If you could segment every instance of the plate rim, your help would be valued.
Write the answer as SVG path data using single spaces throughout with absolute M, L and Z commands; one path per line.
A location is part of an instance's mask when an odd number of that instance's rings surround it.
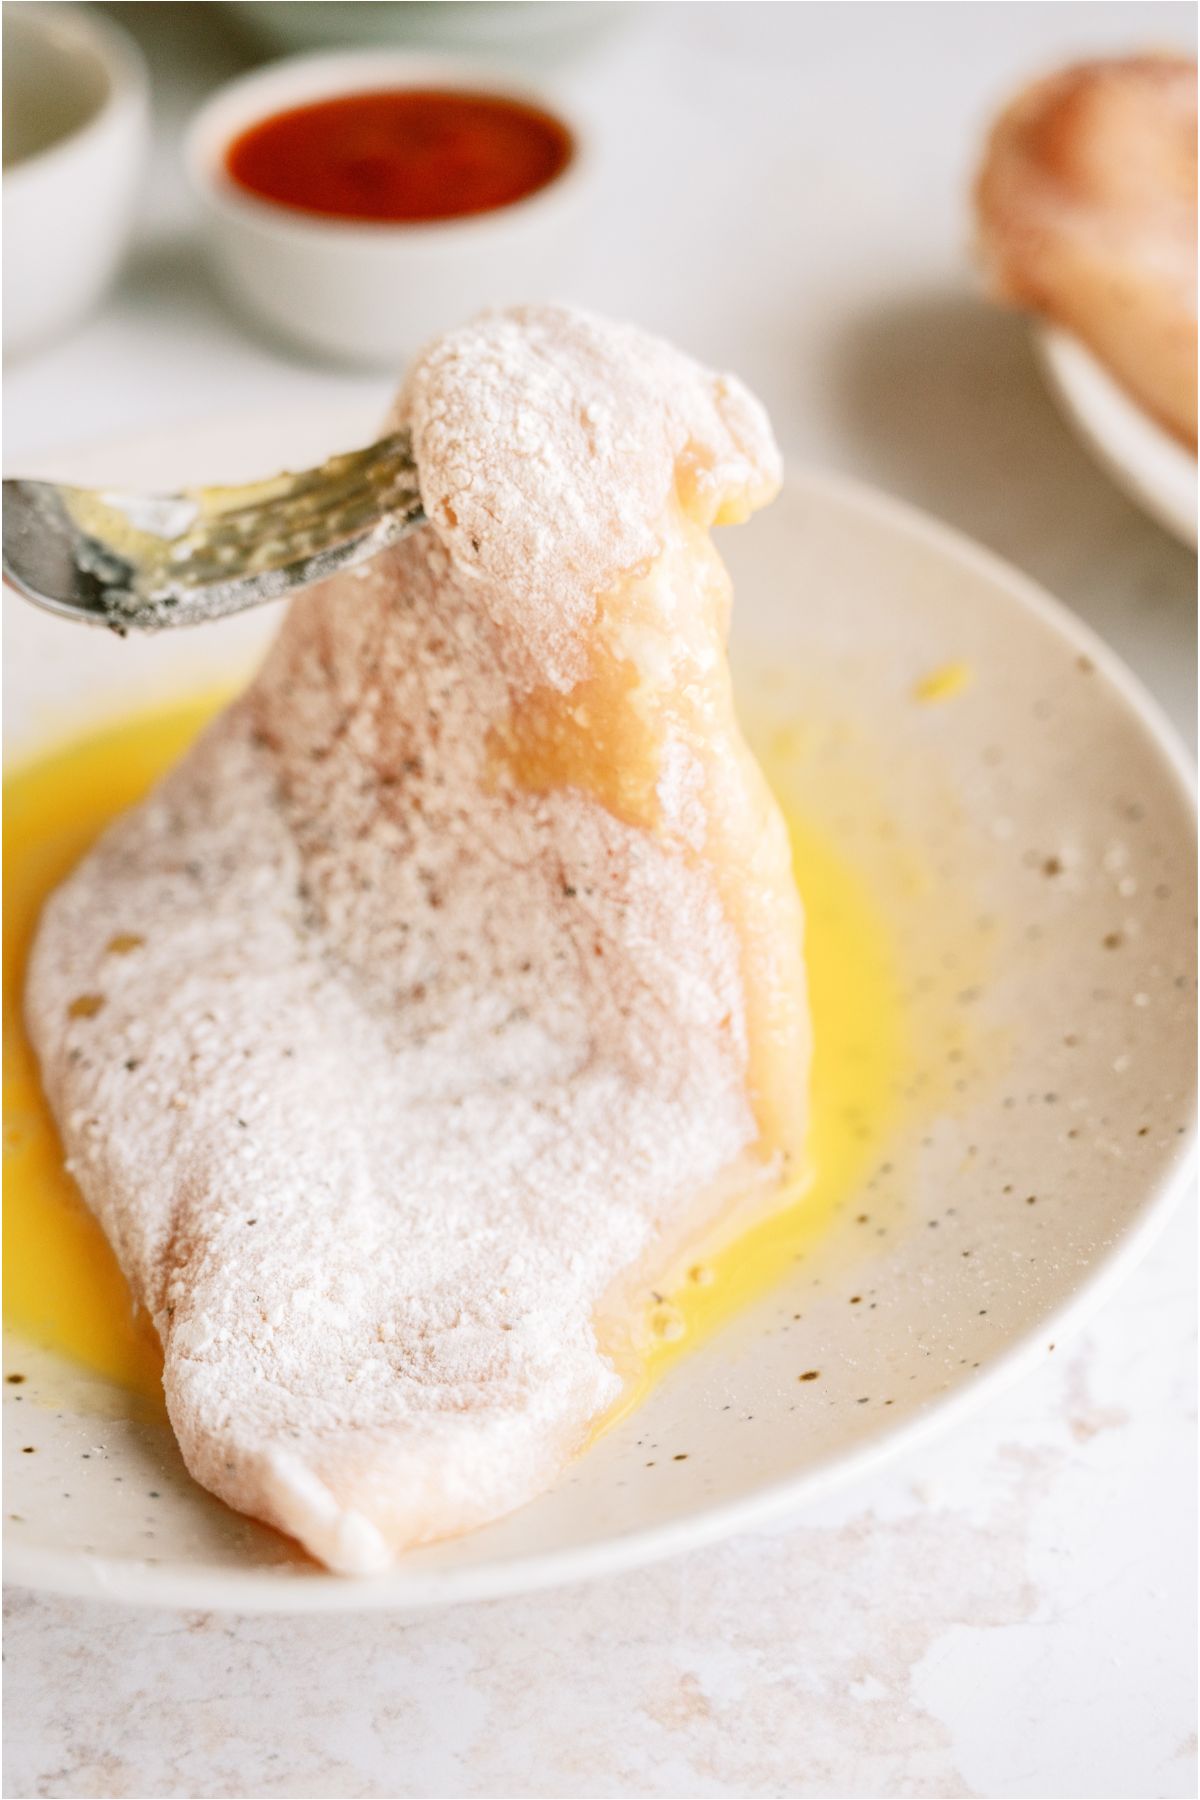
M 741 1497 L 641 1531 L 633 1530 L 590 1545 L 466 1568 L 407 1574 L 402 1560 L 393 1571 L 361 1581 L 321 1571 L 226 1570 L 216 1567 L 173 1570 L 170 1565 L 13 1543 L 5 1549 L 5 1584 L 59 1594 L 146 1606 L 261 1613 L 411 1611 L 504 1598 L 625 1572 L 777 1521 L 788 1513 L 849 1484 L 936 1437 L 1043 1361 L 1047 1339 L 1061 1345 L 1077 1334 L 1151 1248 L 1192 1179 L 1196 1164 L 1195 1103 L 1187 1130 L 1128 1226 L 1095 1259 L 1074 1290 L 978 1375 L 848 1455 L 833 1453 L 825 1460 Z M 934 515 L 855 478 L 803 465 L 788 468 L 781 492 L 859 512 L 1003 588 L 1005 595 L 1076 651 L 1092 659 L 1155 748 L 1184 805 L 1194 834 L 1196 823 L 1196 779 L 1191 759 L 1159 703 L 1111 647 L 1084 621 L 1013 564 Z M 127 443 L 170 435 L 164 430 L 124 434 Z M 204 423 L 207 428 L 237 427 L 232 417 Z M 329 413 L 348 422 L 349 409 Z

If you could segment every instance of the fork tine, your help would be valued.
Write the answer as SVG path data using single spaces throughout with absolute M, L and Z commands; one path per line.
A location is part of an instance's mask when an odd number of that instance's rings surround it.
M 324 465 L 243 488 L 210 488 L 157 497 L 83 490 L 36 482 L 5 481 L 4 569 L 7 580 L 30 598 L 68 616 L 109 623 L 119 631 L 194 622 L 239 611 L 369 557 L 424 521 L 409 434 L 401 431 L 361 449 L 329 458 Z

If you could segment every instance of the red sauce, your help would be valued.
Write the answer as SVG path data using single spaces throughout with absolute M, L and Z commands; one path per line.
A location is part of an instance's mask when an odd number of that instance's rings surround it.
M 571 135 L 556 118 L 535 108 L 503 98 L 467 92 L 407 89 L 344 95 L 282 112 L 255 124 L 236 139 L 227 151 L 226 166 L 234 181 L 257 196 L 305 212 L 348 219 L 387 222 L 424 222 L 460 218 L 505 207 L 545 187 L 561 173 L 574 153 Z

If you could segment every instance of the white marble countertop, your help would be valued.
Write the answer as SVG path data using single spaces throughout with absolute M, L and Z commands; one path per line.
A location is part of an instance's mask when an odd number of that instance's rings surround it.
M 1195 1216 L 1185 1206 L 1123 1290 L 1065 1352 L 944 1440 L 780 1527 L 619 1579 L 541 1596 L 415 1617 L 290 1619 L 137 1612 L 17 1592 L 8 1595 L 5 1792 L 18 1795 L 1187 1795 L 1195 1792 Z M 560 71 L 563 85 L 600 123 L 603 155 L 591 249 L 574 296 L 662 330 L 702 356 L 738 369 L 766 399 L 790 456 L 843 469 L 906 496 L 998 549 L 1083 613 L 1135 667 L 1189 738 L 1193 735 L 1195 562 L 1114 492 L 1059 421 L 1036 373 L 1024 325 L 981 304 L 970 275 L 964 187 L 987 113 L 1024 76 L 1082 51 L 1193 41 L 1192 9 L 1159 4 L 764 5 L 644 6 Z M 222 412 L 385 392 L 385 383 L 303 364 L 240 328 L 213 293 L 173 158 L 180 121 L 206 87 L 239 67 L 244 55 L 208 6 L 118 8 L 151 48 L 160 113 L 156 166 L 142 231 L 121 284 L 100 315 L 67 341 L 6 373 L 7 462 L 54 443 Z

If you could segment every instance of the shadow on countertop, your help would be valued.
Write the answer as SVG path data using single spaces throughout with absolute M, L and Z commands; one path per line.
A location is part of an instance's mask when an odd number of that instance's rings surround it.
M 149 239 L 133 247 L 122 275 L 120 293 L 125 308 L 144 319 L 148 333 L 169 320 L 171 334 L 181 342 L 219 332 L 228 339 L 230 359 L 265 354 L 283 366 L 293 368 L 309 387 L 324 380 L 333 383 L 352 381 L 379 388 L 381 395 L 389 395 L 399 377 L 320 355 L 272 331 L 246 311 L 220 285 L 210 252 L 199 234 L 194 230 Z
M 842 430 L 880 485 L 936 515 L 1008 558 L 1069 604 L 1138 667 L 1140 636 L 1169 637 L 1177 655 L 1194 665 L 1196 572 L 1194 556 L 1126 499 L 1080 444 L 1058 412 L 1036 365 L 1028 320 L 961 293 L 933 292 L 912 295 L 851 318 L 835 343 L 830 383 Z

